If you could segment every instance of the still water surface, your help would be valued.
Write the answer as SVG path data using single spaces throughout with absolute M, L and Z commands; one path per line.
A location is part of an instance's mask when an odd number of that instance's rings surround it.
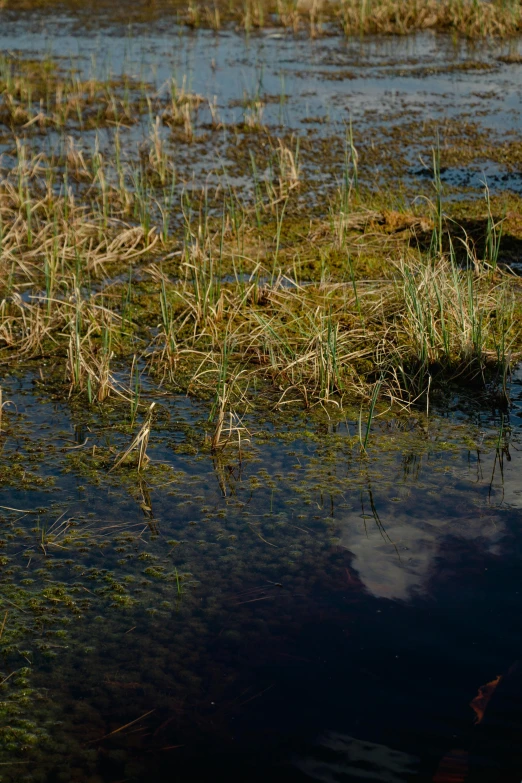
M 367 457 L 360 454 L 354 417 L 334 425 L 325 417 L 247 421 L 252 437 L 242 453 L 213 460 L 200 445 L 207 409 L 184 398 L 161 398 L 150 444 L 151 465 L 143 479 L 107 470 L 126 441 L 109 420 L 92 418 L 53 396 L 40 376 L 1 378 L 9 425 L 3 443 L 1 505 L 32 513 L 4 511 L 0 529 L 5 555 L 0 576 L 0 607 L 7 617 L 2 644 L 10 644 L 11 622 L 24 623 L 29 610 L 11 590 L 14 581 L 30 596 L 65 585 L 76 603 L 67 608 L 67 634 L 55 634 L 49 605 L 7 655 L 8 672 L 30 663 L 32 695 L 23 715 L 46 733 L 43 745 L 2 757 L 1 780 L 203 783 L 209 781 L 298 783 L 348 781 L 520 781 L 522 777 L 522 524 L 521 444 L 522 374 L 513 379 L 511 410 L 507 414 L 454 401 L 425 420 L 389 419 L 375 423 Z M 207 98 L 214 97 L 225 122 L 239 122 L 244 94 L 269 96 L 263 118 L 270 126 L 302 131 L 316 118 L 314 134 L 343 132 L 350 117 L 375 129 L 408 111 L 443 122 L 471 113 L 480 126 L 504 133 L 517 127 L 522 107 L 520 65 L 502 66 L 489 51 L 471 52 L 429 35 L 396 41 L 340 42 L 336 37 L 312 42 L 268 32 L 246 40 L 231 32 L 186 34 L 166 26 L 149 29 L 107 25 L 87 34 L 73 17 L 3 16 L 0 49 L 40 56 L 47 51 L 73 57 L 89 73 L 93 62 L 107 74 L 129 69 L 160 86 L 173 76 Z M 443 66 L 466 59 L 487 60 L 490 71 L 445 71 Z M 454 171 L 457 184 L 473 184 L 483 171 Z M 507 171 L 490 168 L 492 184 L 503 188 Z M 54 606 L 66 606 L 64 595 L 54 592 Z M 521 178 L 515 171 L 507 184 L 515 190 Z
M 115 781 L 200 781 L 228 779 L 235 781 L 424 781 L 459 779 L 441 776 L 446 764 L 469 769 L 467 780 L 519 780 L 522 683 L 517 661 L 522 657 L 520 627 L 522 604 L 522 501 L 519 452 L 522 385 L 515 377 L 510 422 L 480 408 L 414 425 L 398 419 L 375 425 L 368 457 L 361 457 L 353 439 L 354 425 L 301 420 L 286 425 L 278 438 L 270 424 L 256 432 L 241 462 L 233 455 L 218 464 L 188 445 L 205 411 L 183 398 L 161 403 L 171 411 L 169 426 L 155 428 L 150 456 L 174 472 L 167 476 L 147 472 L 143 485 L 123 485 L 110 474 L 90 480 L 70 455 L 106 445 L 110 426 L 78 430 L 78 416 L 66 404 L 51 401 L 40 384 L 6 379 L 10 398 L 17 404 L 16 427 L 5 441 L 3 463 L 15 452 L 32 461 L 35 475 L 55 477 L 54 487 L 4 489 L 1 505 L 25 509 L 42 507 L 40 518 L 49 527 L 62 511 L 93 534 L 91 545 L 39 546 L 33 517 L 17 514 L 19 532 L 6 547 L 12 562 L 34 580 L 29 591 L 52 579 L 76 587 L 89 602 L 52 659 L 36 651 L 32 658 L 38 694 L 37 713 L 49 728 L 49 745 L 27 779 Z M 133 604 L 120 609 L 102 587 L 109 580 L 132 584 Z M 503 675 L 479 725 L 471 702 L 497 675 Z M 165 575 L 182 575 L 182 584 Z

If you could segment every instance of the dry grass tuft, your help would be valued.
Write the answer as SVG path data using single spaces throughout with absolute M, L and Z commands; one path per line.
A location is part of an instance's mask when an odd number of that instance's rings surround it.
M 129 17 L 141 22 L 161 18 L 170 13 L 192 28 L 206 27 L 216 31 L 229 24 L 238 25 L 247 32 L 276 23 L 285 28 L 297 32 L 305 28 L 313 38 L 330 25 L 338 23 L 347 35 L 376 34 L 407 34 L 415 31 L 429 29 L 454 32 L 470 38 L 479 38 L 487 36 L 504 37 L 517 34 L 522 28 L 520 0 L 338 0 L 246 0 L 238 5 L 219 0 L 181 2 L 177 0 L 145 0 L 115 8 L 108 0 L 95 0 L 95 8 L 111 13 L 116 21 L 129 21 Z M 0 0 L 0 8 L 14 9 L 47 8 L 64 3 L 81 13 L 84 5 L 82 0 Z
M 490 36 L 508 36 L 519 32 L 522 26 L 522 11 L 519 0 L 430 0 L 340 0 L 340 18 L 344 31 L 347 35 L 366 34 L 405 34 L 418 30 L 430 29 L 454 31 L 471 38 Z
M 494 218 L 486 190 L 487 240 L 482 254 L 466 239 L 458 245 L 458 259 L 442 211 L 440 192 L 426 215 L 373 207 L 361 196 L 357 152 L 349 129 L 343 182 L 326 207 L 327 217 L 307 221 L 301 235 L 294 227 L 302 218 L 295 210 L 305 186 L 298 138 L 272 139 L 265 130 L 264 169 L 259 169 L 252 152 L 251 187 L 242 198 L 221 178 L 215 189 L 178 186 L 172 152 L 165 140 L 165 125 L 181 128 L 187 142 L 193 127 L 184 121 L 198 108 L 201 99 L 171 85 L 168 96 L 150 112 L 150 133 L 138 149 L 122 151 L 117 128 L 113 158 L 64 131 L 60 154 L 37 152 L 12 127 L 13 154 L 0 183 L 0 361 L 5 365 L 45 356 L 60 371 L 66 396 L 81 396 L 91 404 L 104 404 L 108 398 L 130 403 L 133 424 L 139 402 L 139 384 L 133 389 L 121 378 L 135 377 L 137 365 L 157 384 L 212 400 L 213 452 L 247 437 L 239 412 L 248 408 L 262 391 L 276 405 L 341 405 L 355 398 L 372 399 L 378 381 L 380 394 L 409 406 L 438 382 L 454 378 L 474 379 L 484 385 L 495 372 L 502 383 L 521 343 L 518 279 L 497 266 L 503 221 Z M 369 251 L 379 254 L 379 275 L 365 277 L 359 265 L 360 256 Z M 130 450 L 138 450 L 140 467 L 144 464 L 147 434 L 145 429 Z

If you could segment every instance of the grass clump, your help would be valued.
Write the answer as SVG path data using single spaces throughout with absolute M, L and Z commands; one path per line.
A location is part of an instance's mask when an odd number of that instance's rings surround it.
M 477 38 L 487 36 L 508 36 L 519 32 L 522 26 L 522 10 L 518 0 L 495 0 L 491 2 L 482 0 L 405 0 L 341 0 L 340 9 L 340 18 L 344 31 L 347 35 L 366 34 L 405 34 L 420 30 L 430 29 L 455 32 L 470 38 Z
M 383 393 L 407 403 L 419 395 L 428 378 L 471 377 L 485 379 L 490 370 L 500 367 L 503 375 L 518 341 L 517 278 L 497 266 L 501 233 L 489 212 L 489 236 L 482 257 L 470 242 L 457 254 L 440 213 L 435 219 L 388 211 L 383 215 L 361 207 L 359 194 L 332 200 L 330 221 L 312 226 L 300 244 L 287 212 L 299 175 L 269 186 L 253 207 L 234 198 L 210 202 L 206 190 L 198 201 L 183 194 L 177 233 L 163 232 L 154 189 L 130 192 L 129 199 L 140 207 L 136 212 L 121 202 L 115 189 L 104 198 L 105 176 L 99 176 L 86 194 L 78 188 L 57 194 L 44 186 L 34 163 L 19 144 L 17 167 L 8 175 L 0 193 L 0 212 L 3 234 L 0 262 L 3 272 L 0 330 L 0 351 L 4 363 L 46 357 L 62 364 L 68 395 L 84 395 L 91 404 L 116 396 L 127 401 L 135 418 L 143 372 L 178 389 L 207 398 L 218 386 L 230 400 L 264 388 L 279 390 L 281 400 L 302 399 L 307 404 L 369 395 L 376 376 L 383 379 Z M 380 261 L 380 277 L 361 279 L 358 257 L 353 251 L 367 235 L 375 242 L 376 229 L 386 251 Z M 318 272 L 304 280 L 300 271 L 302 253 L 305 266 Z M 38 165 L 52 175 L 54 163 L 39 156 Z M 333 277 L 329 261 L 335 256 L 338 270 Z M 130 361 L 129 378 L 118 369 Z M 143 210 L 149 215 L 145 224 L 138 222 Z M 221 400 L 218 419 L 225 415 Z
M 151 22 L 171 13 L 178 22 L 193 28 L 205 28 L 217 31 L 232 24 L 247 32 L 276 25 L 297 32 L 305 28 L 313 38 L 340 26 L 347 36 L 374 34 L 405 34 L 427 29 L 453 32 L 472 39 L 487 37 L 506 37 L 520 32 L 522 25 L 521 7 L 518 0 L 343 0 L 339 3 L 328 0 L 248 0 L 235 4 L 219 0 L 212 2 L 183 2 L 179 0 L 143 0 L 137 3 L 126 3 L 117 8 L 106 0 L 98 0 L 94 4 L 96 10 L 109 15 L 115 21 Z M 81 0 L 2 0 L 0 8 L 21 10 L 26 9 L 47 9 L 59 6 L 69 7 L 79 14 L 85 13 L 85 7 Z
M 262 149 L 251 146 L 251 131 L 245 133 L 250 171 L 244 173 L 245 187 L 240 192 L 230 185 L 226 171 L 208 169 L 204 179 L 218 181 L 216 188 L 179 181 L 175 153 L 166 136 L 179 129 L 186 146 L 195 143 L 185 122 L 202 100 L 172 83 L 165 94 L 155 96 L 157 114 L 142 122 L 148 136 L 138 145 L 126 143 L 121 126 L 116 127 L 113 154 L 100 150 L 97 136 L 85 141 L 68 137 L 68 114 L 58 150 L 39 150 L 31 128 L 23 135 L 11 126 L 13 149 L 0 188 L 0 361 L 6 364 L 46 360 L 62 378 L 61 395 L 99 406 L 108 401 L 126 406 L 132 428 L 145 405 L 141 400 L 143 384 L 162 386 L 212 401 L 209 423 L 215 428 L 210 447 L 249 436 L 241 417 L 262 396 L 277 405 L 342 405 L 352 400 L 371 400 L 378 382 L 381 396 L 408 406 L 448 379 L 471 379 L 484 387 L 494 380 L 505 395 L 507 374 L 521 344 L 518 278 L 498 264 L 504 226 L 486 192 L 483 241 L 476 243 L 444 215 L 439 154 L 433 157 L 435 200 L 390 208 L 385 196 L 366 189 L 351 126 L 347 131 L 342 178 L 311 218 L 306 201 L 317 197 L 315 181 L 306 181 L 304 150 L 297 137 L 275 138 L 264 128 Z M 119 460 L 138 458 L 139 469 L 146 464 L 149 418 Z M 39 81 L 29 64 L 20 70 Z

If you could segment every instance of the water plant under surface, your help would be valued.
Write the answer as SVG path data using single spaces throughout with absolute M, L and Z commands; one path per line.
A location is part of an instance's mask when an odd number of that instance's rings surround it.
M 521 292 L 518 271 L 520 195 L 493 187 L 482 174 L 478 188 L 452 186 L 446 170 L 463 157 L 514 167 L 521 156 L 515 135 L 492 137 L 464 118 L 419 124 L 414 115 L 360 120 L 350 114 L 335 126 L 324 116 L 301 112 L 299 128 L 284 120 L 292 100 L 281 72 L 279 96 L 266 92 L 263 73 L 227 101 L 192 85 L 192 77 L 173 72 L 161 80 L 130 52 L 134 43 L 128 30 L 121 73 L 87 58 L 8 52 L 0 60 L 0 482 L 0 780 L 74 781 L 170 780 L 174 764 L 181 780 L 237 779 L 298 781 L 331 777 L 327 747 L 351 780 L 353 742 L 402 749 L 389 763 L 405 780 L 430 781 L 456 731 L 444 717 L 444 742 L 427 726 L 420 743 L 377 719 L 370 681 L 396 706 L 405 698 L 414 717 L 420 709 L 413 690 L 429 678 L 414 671 L 413 660 L 423 659 L 437 690 L 456 671 L 450 694 L 464 701 L 459 726 L 473 726 L 469 704 L 477 688 L 511 664 L 511 636 L 477 656 L 471 646 L 484 624 L 473 602 L 477 590 L 484 593 L 482 605 L 505 618 L 518 607 L 509 569 L 516 570 L 519 520 L 517 472 L 520 408 Z M 476 37 L 513 35 L 520 27 L 519 3 L 346 3 L 338 5 L 175 5 L 128 6 L 140 24 L 168 7 L 178 14 L 176 31 L 182 39 L 187 26 L 248 30 L 279 25 L 317 38 L 341 25 L 347 36 L 430 28 Z M 434 651 L 443 620 L 432 620 L 428 601 L 469 631 L 460 661 L 425 652 L 419 638 L 408 647 L 413 612 Z M 502 67 L 467 57 L 465 74 Z M 498 608 L 497 590 L 514 602 Z M 413 175 L 412 149 L 423 167 Z M 488 569 L 496 589 L 487 592 Z

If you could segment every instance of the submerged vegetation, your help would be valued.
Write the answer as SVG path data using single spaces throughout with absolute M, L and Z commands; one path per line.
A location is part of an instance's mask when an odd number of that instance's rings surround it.
M 161 401 L 164 415 L 153 422 L 151 460 L 145 472 L 136 463 L 111 469 L 128 437 L 119 412 L 73 410 L 72 420 L 89 435 L 86 443 L 80 430 L 75 444 L 66 439 L 67 401 L 57 401 L 35 373 L 31 389 L 15 396 L 25 413 L 10 414 L 0 464 L 2 472 L 17 462 L 26 474 L 28 493 L 39 492 L 34 508 L 0 509 L 0 651 L 0 773 L 4 781 L 84 780 L 141 779 L 151 764 L 160 771 L 166 751 L 185 742 L 195 724 L 198 750 L 203 737 L 214 730 L 225 738 L 244 702 L 262 689 L 258 679 L 247 687 L 237 674 L 235 652 L 245 638 L 252 649 L 263 648 L 291 619 L 313 616 L 322 603 L 322 590 L 351 591 L 351 600 L 358 600 L 341 537 L 361 515 L 393 553 L 393 523 L 401 527 L 404 504 L 412 492 L 418 509 L 444 484 L 446 507 L 458 509 L 463 501 L 462 471 L 476 449 L 484 455 L 485 485 L 496 480 L 492 456 L 509 449 L 509 434 L 485 436 L 477 427 L 456 428 L 449 422 L 431 422 L 428 438 L 423 415 L 374 423 L 370 445 L 363 422 L 361 436 L 371 458 L 362 457 L 356 427 L 332 426 L 327 417 L 304 415 L 257 419 L 256 443 L 231 459 L 220 452 L 212 460 L 172 453 L 173 446 L 203 452 L 205 424 L 200 413 Z M 486 512 L 493 532 L 502 521 L 493 496 Z M 57 485 L 42 492 L 37 478 L 44 470 L 52 470 Z M 482 536 L 485 510 L 478 504 L 473 511 L 474 524 Z M 212 677 L 200 672 L 210 656 Z M 444 519 L 435 513 L 435 525 L 444 527 Z M 447 521 L 454 533 L 457 520 Z M 384 507 L 388 529 L 381 522 Z M 415 573 L 407 563 L 400 570 Z M 415 488 L 420 473 L 423 489 Z
M 0 488 L 0 781 L 141 780 L 152 759 L 182 748 L 177 736 L 191 720 L 200 732 L 227 731 L 243 705 L 259 697 L 253 686 L 235 688 L 243 622 L 255 649 L 294 621 L 295 611 L 322 616 L 324 601 L 313 590 L 350 591 L 362 585 L 350 575 L 342 523 L 374 525 L 381 544 L 399 554 L 375 503 L 377 484 L 388 514 L 412 492 L 416 511 L 440 494 L 441 474 L 455 518 L 470 499 L 460 480 L 475 459 L 478 482 L 489 494 L 476 500 L 477 537 L 486 503 L 496 531 L 494 486 L 511 454 L 507 415 L 510 375 L 522 352 L 521 278 L 508 266 L 519 248 L 521 198 L 492 196 L 484 180 L 479 199 L 462 189 L 452 201 L 442 180 L 443 164 L 461 155 L 450 121 L 440 142 L 430 120 L 418 132 L 432 157 L 418 192 L 401 182 L 408 162 L 390 145 L 393 127 L 380 147 L 348 118 L 341 137 L 302 135 L 265 121 L 269 100 L 285 109 L 285 97 L 245 90 L 233 119 L 216 100 L 192 91 L 189 78 L 172 78 L 159 86 L 139 75 L 102 75 L 80 57 L 69 66 L 63 58 L 32 59 L 9 53 L 0 59 Z M 520 3 L 467 0 L 312 3 L 178 4 L 157 1 L 139 9 L 145 16 L 169 6 L 183 23 L 214 28 L 237 22 L 246 30 L 277 24 L 316 35 L 341 25 L 347 35 L 425 29 L 451 30 L 470 36 L 513 34 L 521 27 Z M 443 395 L 472 388 L 500 412 L 500 431 L 434 420 L 433 408 Z M 517 140 L 495 147 L 496 160 L 521 159 Z M 207 655 L 214 661 L 205 686 L 198 664 Z M 49 5 L 55 0 L 19 1 L 16 8 Z M 481 453 L 490 455 L 491 478 L 484 479 Z M 415 496 L 414 484 L 424 469 L 426 482 Z M 140 763 L 124 756 L 132 742 Z

